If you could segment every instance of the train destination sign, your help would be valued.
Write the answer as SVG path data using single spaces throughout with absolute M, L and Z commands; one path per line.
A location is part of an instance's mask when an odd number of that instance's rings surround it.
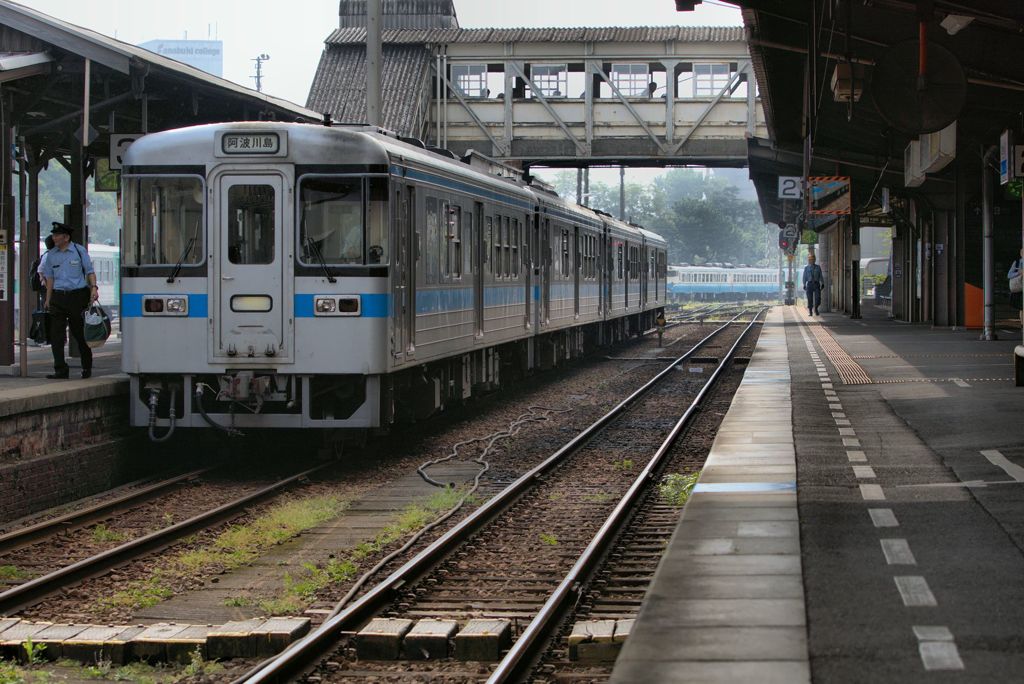
M 269 154 L 274 155 L 280 151 L 280 139 L 277 133 L 266 132 L 268 133 L 224 133 L 221 139 L 221 149 L 224 154 Z

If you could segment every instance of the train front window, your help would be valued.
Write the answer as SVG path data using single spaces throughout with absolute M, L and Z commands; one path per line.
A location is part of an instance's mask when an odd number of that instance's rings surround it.
M 326 264 L 362 264 L 364 259 L 363 196 L 361 179 L 316 177 L 303 179 L 300 186 L 300 251 L 302 263 L 319 265 L 321 255 Z
M 185 266 L 201 263 L 205 259 L 204 217 L 204 191 L 202 179 L 197 177 L 151 177 L 136 176 L 127 179 L 124 200 L 124 214 L 125 226 L 123 250 L 126 265 L 140 266 L 181 264 Z
M 228 257 L 233 264 L 268 264 L 274 262 L 275 244 L 275 191 L 271 185 L 233 185 L 228 190 Z
M 383 178 L 347 178 L 316 176 L 301 179 L 299 189 L 299 249 L 300 261 L 305 265 L 319 266 L 321 262 L 331 265 L 387 264 L 388 260 L 388 210 L 387 181 Z

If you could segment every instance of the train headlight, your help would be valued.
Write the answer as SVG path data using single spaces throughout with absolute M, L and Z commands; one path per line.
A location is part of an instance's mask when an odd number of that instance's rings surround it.
M 357 317 L 361 315 L 361 299 L 359 295 L 318 295 L 314 297 L 314 316 L 339 317 Z
M 188 300 L 184 297 L 172 297 L 166 299 L 165 310 L 168 314 L 187 314 L 188 306 Z
M 337 308 L 337 301 L 335 298 L 327 297 L 317 297 L 315 300 L 315 312 L 318 314 L 331 314 L 336 312 Z
M 184 317 L 188 316 L 188 296 L 143 295 L 143 316 L 161 316 Z

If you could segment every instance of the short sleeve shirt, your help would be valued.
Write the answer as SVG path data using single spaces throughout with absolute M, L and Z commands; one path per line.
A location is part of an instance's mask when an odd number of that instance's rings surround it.
M 55 290 L 73 290 L 87 287 L 86 275 L 95 272 L 87 251 L 76 243 L 69 243 L 68 249 L 63 251 L 56 247 L 48 251 L 40 266 L 40 270 L 45 278 L 53 278 Z

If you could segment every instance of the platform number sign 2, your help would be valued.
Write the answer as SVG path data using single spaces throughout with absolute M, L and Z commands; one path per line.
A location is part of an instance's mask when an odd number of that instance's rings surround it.
M 789 199 L 798 200 L 802 198 L 803 177 L 798 176 L 780 176 L 778 179 L 778 199 Z

